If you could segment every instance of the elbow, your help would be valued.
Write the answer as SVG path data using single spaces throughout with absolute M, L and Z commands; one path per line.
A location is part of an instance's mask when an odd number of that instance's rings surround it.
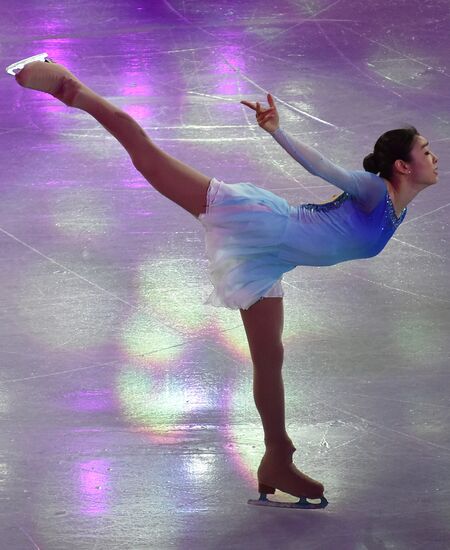
M 311 173 L 314 176 L 323 178 L 323 176 L 321 172 L 315 168 L 311 166 L 310 167 L 306 167 L 306 168 L 310 174 Z

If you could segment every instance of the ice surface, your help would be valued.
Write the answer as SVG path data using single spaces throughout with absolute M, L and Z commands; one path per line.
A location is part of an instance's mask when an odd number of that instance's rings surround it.
M 325 484 L 328 508 L 318 511 L 288 510 L 247 506 L 248 498 L 257 498 L 256 470 L 263 451 L 262 433 L 252 396 L 252 369 L 240 313 L 202 305 L 210 291 L 202 228 L 196 219 L 152 189 L 136 170 L 123 148 L 91 117 L 39 92 L 23 89 L 4 72 L 0 102 L 1 122 L 0 279 L 0 550 L 201 549 L 433 550 L 450 548 L 449 282 L 450 252 L 449 4 L 446 0 L 258 1 L 159 0 L 154 2 L 85 0 L 41 1 L 9 2 L 3 11 L 1 66 L 45 50 L 100 94 L 134 117 L 162 149 L 209 175 L 230 182 L 248 181 L 278 193 L 294 204 L 326 201 L 338 190 L 305 172 L 256 124 L 254 114 L 239 103 L 241 99 L 264 102 L 267 90 L 277 99 L 283 127 L 348 169 L 359 169 L 381 133 L 409 122 L 417 127 L 439 158 L 439 183 L 417 195 L 395 237 L 378 257 L 325 268 L 297 268 L 285 276 L 285 381 L 288 430 L 297 447 L 296 465 Z

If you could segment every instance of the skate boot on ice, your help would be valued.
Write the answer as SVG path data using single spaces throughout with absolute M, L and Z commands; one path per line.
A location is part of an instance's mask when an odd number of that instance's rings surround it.
M 306 475 L 295 467 L 293 463 L 287 464 L 275 464 L 265 455 L 258 470 L 258 489 L 260 493 L 260 500 L 249 500 L 248 503 L 253 505 L 291 508 L 310 509 L 314 509 L 325 508 L 328 503 L 327 499 L 323 496 L 324 486 L 319 482 Z M 281 502 L 267 499 L 267 494 L 274 494 L 276 489 L 299 498 L 298 502 Z

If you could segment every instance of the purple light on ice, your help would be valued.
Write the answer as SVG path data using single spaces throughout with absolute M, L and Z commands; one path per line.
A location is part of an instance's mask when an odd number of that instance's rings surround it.
M 81 504 L 80 509 L 81 513 L 87 516 L 98 516 L 108 511 L 107 498 L 107 486 L 109 482 L 109 470 L 110 462 L 103 460 L 93 460 L 91 461 L 78 463 L 79 468 L 78 481 L 79 493 Z
M 216 88 L 218 93 L 226 95 L 234 95 L 239 93 L 239 71 L 245 71 L 245 59 L 239 46 L 225 46 L 215 51 L 216 58 L 215 71 L 218 76 L 218 84 Z
M 119 95 L 130 99 L 130 102 L 123 105 L 123 109 L 131 116 L 136 119 L 141 124 L 146 123 L 146 119 L 150 120 L 154 120 L 154 113 L 151 107 L 148 103 L 148 99 L 154 95 L 154 90 L 145 71 L 140 70 L 134 71 L 131 71 L 118 73 L 117 77 L 120 82 L 118 93 Z M 132 100 L 131 98 L 141 98 L 142 103 Z
M 112 395 L 109 390 L 97 389 L 92 390 L 84 390 L 76 391 L 63 395 L 63 407 L 67 409 L 79 412 L 98 411 L 108 411 L 113 409 L 114 405 Z

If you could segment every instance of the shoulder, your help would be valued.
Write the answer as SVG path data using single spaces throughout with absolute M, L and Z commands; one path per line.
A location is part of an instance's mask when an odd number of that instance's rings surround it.
M 385 180 L 376 174 L 362 170 L 356 170 L 351 172 L 353 177 L 357 183 L 356 186 L 358 191 L 356 196 L 354 197 L 356 201 L 365 212 L 371 212 L 385 197 L 387 190 L 387 184 Z
M 369 182 L 380 187 L 386 187 L 386 182 L 383 178 L 376 174 L 363 170 L 350 170 L 349 173 L 356 179 L 363 180 L 361 181 Z

